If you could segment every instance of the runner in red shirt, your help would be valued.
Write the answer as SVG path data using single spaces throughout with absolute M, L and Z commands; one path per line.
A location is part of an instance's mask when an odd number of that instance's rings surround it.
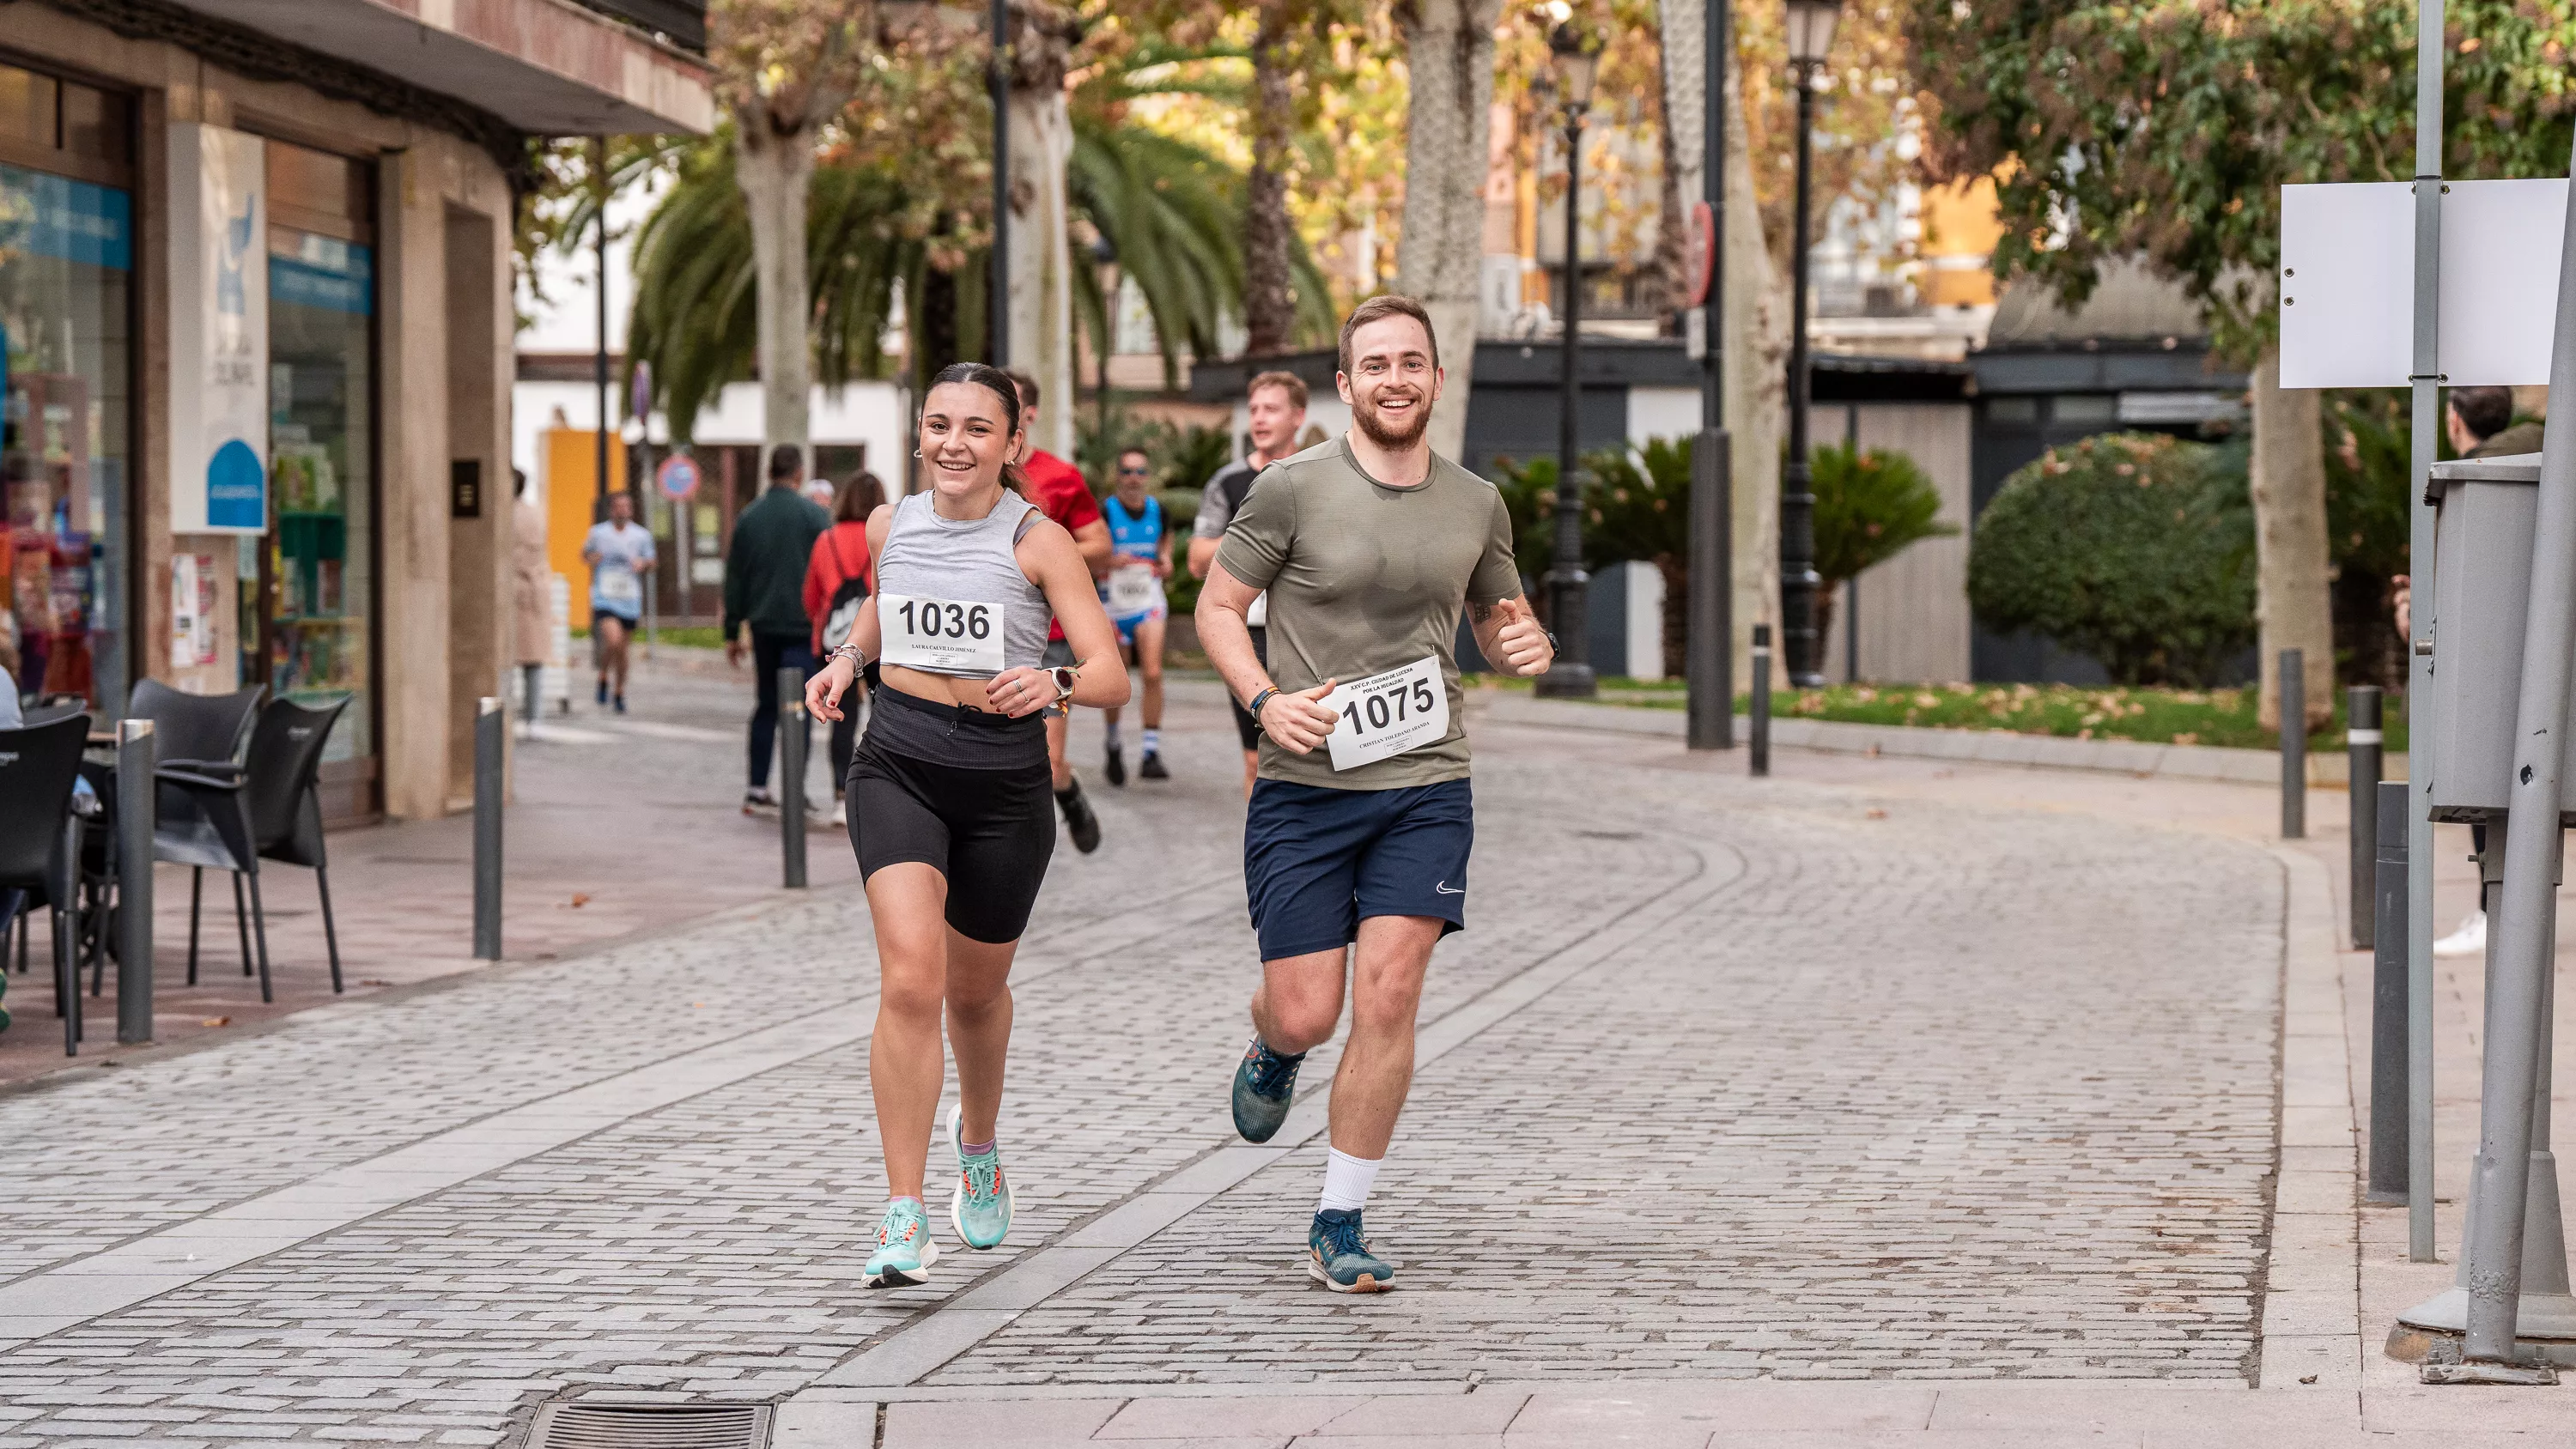
M 1106 574 L 1113 545 L 1106 521 L 1083 475 L 1070 462 L 1032 447 L 1020 464 L 1027 481 L 1028 500 L 1069 532 L 1096 578 Z M 1070 766 L 1067 748 L 1068 717 L 1060 711 L 1046 720 L 1046 732 L 1056 798 L 1075 846 L 1083 853 L 1095 852 L 1100 842 L 1099 825 Z M 1016 367 L 1008 372 L 1020 395 L 1022 428 L 1031 436 L 1037 436 L 1040 392 L 1032 375 Z M 1075 664 L 1059 620 L 1051 625 L 1046 666 Z

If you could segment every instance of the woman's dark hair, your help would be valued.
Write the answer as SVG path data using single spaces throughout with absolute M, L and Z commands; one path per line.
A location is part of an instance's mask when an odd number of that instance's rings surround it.
M 834 515 L 836 522 L 866 522 L 876 508 L 886 502 L 882 482 L 871 472 L 862 469 L 844 483 L 837 500 Z
M 957 362 L 941 369 L 931 380 L 931 387 L 953 383 L 975 384 L 986 388 L 1003 402 L 1008 433 L 1015 435 L 1020 431 L 1022 410 L 1019 391 L 1008 373 L 987 364 L 972 362 Z M 1015 461 L 1003 466 L 1002 479 L 1005 486 L 1027 497 L 1027 477 Z

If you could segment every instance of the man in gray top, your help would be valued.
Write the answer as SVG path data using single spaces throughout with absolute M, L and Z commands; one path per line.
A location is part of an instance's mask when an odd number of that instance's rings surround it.
M 1461 928 L 1473 817 L 1454 637 L 1463 607 L 1486 657 L 1523 676 L 1545 672 L 1555 651 L 1521 596 L 1508 513 L 1496 488 L 1429 450 L 1426 427 L 1442 378 L 1428 316 L 1412 299 L 1381 295 L 1357 307 L 1341 331 L 1337 388 L 1354 413 L 1350 432 L 1269 467 L 1230 523 L 1195 611 L 1204 649 L 1265 735 L 1245 828 L 1247 889 L 1264 964 L 1252 1006 L 1256 1034 L 1237 1071 L 1232 1100 L 1239 1133 L 1264 1142 L 1286 1118 L 1299 1062 L 1336 1029 L 1350 976 L 1354 1028 L 1333 1085 L 1329 1166 L 1310 1233 L 1309 1274 L 1336 1292 L 1391 1288 L 1393 1268 L 1367 1250 L 1360 1216 L 1410 1086 L 1416 1008 L 1434 944 Z M 1254 654 L 1246 613 L 1268 591 L 1269 668 Z
M 1206 481 L 1193 528 L 1187 563 L 1194 577 L 1206 579 L 1228 525 L 1243 505 L 1256 478 L 1273 463 L 1289 455 L 1306 422 L 1308 384 L 1294 372 L 1273 369 L 1254 376 L 1247 385 L 1246 418 L 1251 447 L 1245 459 L 1226 465 Z M 1248 797 L 1257 779 L 1260 736 L 1258 725 L 1239 700 L 1229 698 L 1244 759 L 1244 788 Z M 1256 656 L 1267 664 L 1266 599 L 1257 597 L 1245 615 Z

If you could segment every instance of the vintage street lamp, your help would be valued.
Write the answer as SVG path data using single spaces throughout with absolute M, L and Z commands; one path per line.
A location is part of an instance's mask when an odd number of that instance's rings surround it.
M 1789 385 L 1789 436 L 1781 499 L 1781 606 L 1787 673 L 1792 686 L 1808 688 L 1822 686 L 1822 643 L 1816 627 L 1816 601 L 1821 580 L 1816 571 L 1809 447 L 1810 372 L 1807 329 L 1813 94 L 1838 16 L 1838 0 L 1786 0 L 1786 35 L 1797 99 L 1797 141 L 1794 198 L 1792 333 Z
M 1599 44 L 1561 15 L 1549 39 L 1556 94 L 1563 106 L 1567 175 L 1561 315 L 1561 408 L 1554 558 L 1547 582 L 1558 653 L 1549 671 L 1534 682 L 1537 694 L 1554 697 L 1592 697 L 1597 693 L 1596 672 L 1588 661 L 1585 601 L 1588 576 L 1583 566 L 1582 537 L 1583 506 L 1578 467 L 1579 368 L 1581 296 L 1579 241 L 1580 155 L 1584 115 L 1591 101 L 1599 62 Z
M 1121 270 L 1115 246 L 1104 232 L 1094 238 L 1090 252 L 1102 306 L 1103 324 L 1097 342 L 1097 391 L 1098 427 L 1103 438 L 1107 436 L 1111 412 L 1109 367 L 1116 337 Z

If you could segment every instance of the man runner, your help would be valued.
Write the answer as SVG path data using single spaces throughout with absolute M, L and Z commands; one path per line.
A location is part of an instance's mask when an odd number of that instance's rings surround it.
M 1434 944 L 1460 928 L 1473 829 L 1469 761 L 1453 642 L 1463 604 L 1484 655 L 1519 676 L 1545 672 L 1555 650 L 1521 598 L 1508 511 L 1494 486 L 1430 451 L 1425 430 L 1443 378 L 1427 313 L 1410 298 L 1383 294 L 1359 305 L 1341 329 L 1337 388 L 1354 415 L 1350 432 L 1272 465 L 1229 526 L 1195 613 L 1209 658 L 1265 734 L 1245 828 L 1246 882 L 1264 970 L 1251 1010 L 1256 1034 L 1235 1075 L 1232 1110 L 1241 1135 L 1265 1142 L 1287 1116 L 1299 1063 L 1336 1029 L 1349 976 L 1354 1028 L 1331 1088 L 1329 1164 L 1309 1236 L 1309 1274 L 1335 1292 L 1372 1292 L 1392 1287 L 1394 1268 L 1368 1251 L 1361 1214 L 1410 1086 L 1418 999 Z M 1256 594 L 1268 589 L 1275 675 L 1254 655 L 1246 616 Z
M 1117 456 L 1114 494 L 1101 505 L 1113 542 L 1113 567 L 1098 589 L 1123 651 L 1143 675 L 1141 777 L 1150 781 L 1170 778 L 1159 756 L 1159 733 L 1164 701 L 1164 655 L 1168 610 L 1164 588 L 1172 567 L 1172 541 L 1160 500 L 1150 495 L 1151 462 L 1144 448 L 1130 447 Z M 1126 778 L 1120 731 L 1120 708 L 1105 709 L 1106 775 L 1113 786 L 1123 786 Z
M 1288 455 L 1305 424 L 1309 396 L 1306 382 L 1291 371 L 1274 370 L 1255 375 L 1247 385 L 1247 424 L 1252 449 L 1244 460 L 1226 465 L 1207 481 L 1193 528 L 1187 563 L 1194 577 L 1205 580 L 1216 557 L 1220 540 L 1259 473 L 1273 462 Z M 1245 792 L 1252 793 L 1258 768 L 1260 729 L 1240 700 L 1229 696 L 1229 705 L 1236 722 L 1243 755 Z M 1255 657 L 1267 667 L 1266 595 L 1255 598 L 1246 616 Z
M 1070 533 L 1096 580 L 1107 572 L 1111 551 L 1110 535 L 1098 505 L 1080 471 L 1066 460 L 1031 446 L 1021 464 L 1029 501 Z M 1100 827 L 1070 766 L 1067 745 L 1070 711 L 1061 711 L 1046 719 L 1045 728 L 1055 798 L 1077 850 L 1088 855 L 1100 845 Z M 1007 372 L 1021 399 L 1021 430 L 1032 440 L 1038 435 L 1040 392 L 1034 377 L 1024 370 L 1015 368 Z M 1059 619 L 1051 624 L 1044 666 L 1052 668 L 1076 664 Z
M 629 674 L 629 640 L 643 613 L 644 577 L 654 567 L 657 555 L 652 534 L 634 521 L 634 499 L 631 491 L 618 490 L 608 497 L 608 520 L 595 524 L 585 537 L 581 555 L 592 571 L 591 593 L 592 627 L 599 644 L 597 702 L 623 715 L 627 708 L 624 693 Z

